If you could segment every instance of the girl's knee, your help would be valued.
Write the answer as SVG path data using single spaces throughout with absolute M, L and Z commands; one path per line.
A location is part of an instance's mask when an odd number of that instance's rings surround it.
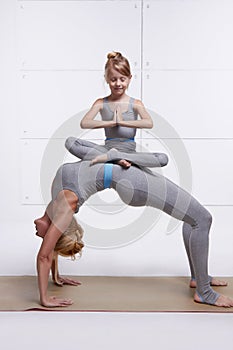
M 75 143 L 76 145 L 79 144 L 79 139 L 76 138 L 71 136 L 72 137 L 68 137 L 65 142 L 65 145 L 66 149 L 70 150 Z
M 159 159 L 161 166 L 162 167 L 167 165 L 169 160 L 168 156 L 166 154 L 162 153 L 159 154 Z

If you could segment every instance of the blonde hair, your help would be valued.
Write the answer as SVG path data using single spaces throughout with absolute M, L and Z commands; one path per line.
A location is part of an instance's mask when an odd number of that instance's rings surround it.
M 82 242 L 83 232 L 84 232 L 82 228 L 77 222 L 75 218 L 73 217 L 71 222 L 69 226 L 65 232 L 63 233 L 57 242 L 54 251 L 58 254 L 62 256 L 67 257 L 69 256 L 74 260 L 77 253 L 81 256 L 82 254 L 82 249 L 84 246 L 83 240 Z
M 119 72 L 121 74 L 128 77 L 131 77 L 131 72 L 130 65 L 127 59 L 119 52 L 117 52 L 113 51 L 113 52 L 108 53 L 107 58 L 108 59 L 105 65 L 105 75 L 107 78 L 108 72 L 108 70 L 112 68 Z

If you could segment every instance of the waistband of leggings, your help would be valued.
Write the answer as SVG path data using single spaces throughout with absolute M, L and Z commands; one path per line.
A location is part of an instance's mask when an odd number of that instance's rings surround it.
M 112 180 L 112 172 L 113 164 L 111 163 L 105 163 L 104 166 L 104 189 L 109 188 L 110 188 L 110 187 Z
M 111 140 L 123 142 L 133 142 L 136 140 L 133 138 L 124 139 L 118 138 L 106 138 L 105 141 Z

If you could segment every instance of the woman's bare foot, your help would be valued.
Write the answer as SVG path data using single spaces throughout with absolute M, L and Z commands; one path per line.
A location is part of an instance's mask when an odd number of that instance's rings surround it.
M 34 221 L 34 223 L 36 227 L 36 235 L 42 238 L 44 238 L 45 235 L 50 225 L 50 224 L 47 220 L 42 217 L 43 218 L 39 218 Z
M 216 304 L 212 304 L 215 306 L 222 307 L 233 307 L 233 299 L 230 298 L 224 295 L 220 295 L 215 303 Z M 196 292 L 194 296 L 194 301 L 198 303 L 204 303 L 198 295 Z
M 219 286 L 223 287 L 228 285 L 228 283 L 226 281 L 217 279 L 218 278 L 212 278 L 210 284 L 212 286 Z M 197 284 L 196 286 L 196 281 L 194 280 L 190 280 L 190 285 L 189 283 L 190 288 L 196 288 Z

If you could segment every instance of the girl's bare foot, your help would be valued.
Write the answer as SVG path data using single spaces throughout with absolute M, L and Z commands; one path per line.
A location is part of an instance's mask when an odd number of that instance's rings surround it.
M 34 223 L 36 227 L 36 235 L 42 238 L 44 238 L 45 235 L 50 225 L 50 223 L 46 220 L 43 218 L 39 218 L 34 221 Z
M 124 168 L 129 168 L 131 165 L 132 164 L 128 161 L 123 159 L 121 160 L 120 160 L 116 163 L 122 166 Z
M 104 163 L 108 161 L 108 157 L 106 152 L 105 154 L 101 154 L 97 156 L 92 160 L 91 161 L 90 165 L 93 165 L 97 163 Z
M 107 152 L 106 154 L 102 154 L 97 156 L 91 161 L 90 165 L 93 165 L 97 163 L 106 163 L 108 161 L 108 157 Z M 124 159 L 120 160 L 116 163 L 118 164 L 125 168 L 129 168 L 131 165 L 132 164 L 128 161 Z
M 214 305 L 214 306 L 223 307 L 233 307 L 233 299 L 230 298 L 226 296 L 222 295 L 220 295 Z M 194 296 L 194 301 L 198 303 L 204 303 L 198 295 L 196 292 Z
M 226 281 L 217 279 L 218 278 L 212 278 L 210 284 L 212 286 L 226 286 L 229 284 Z M 189 283 L 190 288 L 196 288 L 197 284 L 196 286 L 196 281 L 194 280 L 190 280 L 190 285 Z

